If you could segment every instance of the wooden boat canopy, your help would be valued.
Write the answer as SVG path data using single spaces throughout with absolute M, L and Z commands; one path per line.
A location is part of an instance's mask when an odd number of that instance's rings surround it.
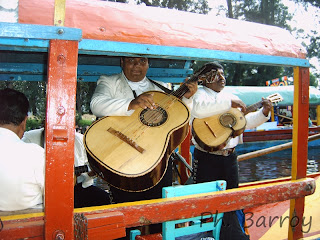
M 210 61 L 215 60 L 228 62 L 251 63 L 269 65 L 294 66 L 309 67 L 309 62 L 305 59 L 306 51 L 289 32 L 278 27 L 208 15 L 203 15 L 156 7 L 150 7 L 102 1 L 78 0 L 70 0 L 66 1 L 65 27 L 53 27 L 54 1 L 50 0 L 19 0 L 18 26 L 5 23 L 0 23 L 2 37 L 0 40 L 2 53 L 0 61 L 2 72 L 0 80 L 16 80 L 39 81 L 46 79 L 47 69 L 47 52 L 49 44 L 49 39 L 56 39 L 79 40 L 77 80 L 95 82 L 101 74 L 119 73 L 119 56 L 145 56 L 151 58 L 151 65 L 147 75 L 152 79 L 170 82 L 181 82 L 192 73 L 191 64 L 194 60 Z M 22 39 L 12 39 L 11 36 L 20 37 Z M 33 54 L 30 60 L 30 50 Z M 16 55 L 10 51 L 15 50 Z
M 67 0 L 66 5 L 65 27 L 80 28 L 83 32 L 83 41 L 80 42 L 79 53 L 90 51 L 85 40 L 93 39 L 96 40 L 104 40 L 116 42 L 146 44 L 150 45 L 180 47 L 255 54 L 270 55 L 282 57 L 305 58 L 306 52 L 293 36 L 287 30 L 272 26 L 206 15 L 202 15 L 169 9 L 102 1 L 80 0 Z M 33 1 L 25 0 L 19 0 L 19 23 L 33 24 L 52 25 L 54 13 L 54 2 L 49 0 L 37 0 Z M 152 55 L 152 49 L 146 49 L 143 52 L 137 48 L 136 53 L 141 54 Z M 119 56 L 124 51 L 116 51 Z M 171 54 L 164 52 L 163 55 L 168 54 L 168 58 Z M 130 48 L 130 54 L 135 52 Z

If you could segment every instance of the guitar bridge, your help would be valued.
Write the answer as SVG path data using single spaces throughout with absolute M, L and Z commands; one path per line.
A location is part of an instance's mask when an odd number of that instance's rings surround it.
M 141 153 L 146 152 L 144 151 L 146 150 L 141 147 L 134 141 L 119 131 L 116 130 L 111 127 L 107 130 L 109 132 L 120 139 L 128 144 L 134 148 L 139 152 Z

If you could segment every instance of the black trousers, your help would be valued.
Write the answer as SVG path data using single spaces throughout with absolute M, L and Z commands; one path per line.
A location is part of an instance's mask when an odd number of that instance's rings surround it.
M 76 184 L 74 188 L 74 207 L 77 208 L 96 206 L 107 205 L 111 203 L 110 200 L 109 193 L 100 188 L 99 188 L 95 186 L 90 186 L 86 188 L 83 188 L 81 182 L 80 184 Z
M 204 152 L 201 151 L 195 148 L 194 153 L 193 169 L 194 171 L 193 177 L 194 183 L 200 183 L 219 180 L 225 180 L 227 183 L 227 189 L 238 188 L 239 182 L 238 163 L 237 159 L 237 155 L 235 152 L 227 156 L 216 155 Z M 249 236 L 245 234 L 242 230 L 238 219 L 236 215 L 235 211 L 224 213 L 222 224 L 220 232 L 220 240 L 249 240 Z
M 173 174 L 172 166 L 172 162 L 171 157 L 168 161 L 168 166 L 166 171 L 163 177 L 157 185 L 150 189 L 142 192 L 129 192 L 118 189 L 114 187 L 110 186 L 110 189 L 112 194 L 113 202 L 116 203 L 130 202 L 144 200 L 148 200 L 162 198 L 162 189 L 163 187 L 172 186 Z M 149 233 L 158 233 L 162 232 L 162 225 L 161 223 L 159 224 L 153 224 L 149 225 Z M 122 238 L 119 239 L 123 240 L 127 240 L 130 239 L 129 236 L 131 230 L 134 229 L 138 229 L 136 228 L 137 227 L 133 228 L 126 229 L 126 237 Z
M 228 156 L 215 155 L 209 153 L 203 152 L 195 148 L 194 151 L 194 155 L 193 168 L 194 172 L 193 177 L 194 183 L 200 183 L 219 180 L 225 180 L 227 183 L 227 189 L 238 188 L 239 182 L 238 166 L 237 155 L 235 152 Z

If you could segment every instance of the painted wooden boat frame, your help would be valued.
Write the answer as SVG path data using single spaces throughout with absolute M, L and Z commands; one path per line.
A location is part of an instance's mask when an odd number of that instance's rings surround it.
M 74 239 L 74 216 L 85 216 L 87 223 L 87 228 L 89 239 L 114 239 L 125 235 L 125 228 L 172 220 L 179 218 L 187 218 L 195 216 L 207 211 L 218 211 L 222 212 L 265 204 L 278 201 L 291 199 L 290 216 L 302 218 L 304 210 L 304 197 L 313 193 L 315 188 L 315 181 L 311 178 L 306 178 L 308 125 L 306 116 L 309 108 L 308 96 L 309 84 L 309 63 L 306 59 L 258 54 L 222 51 L 218 50 L 145 44 L 87 39 L 82 39 L 82 29 L 63 27 L 64 10 L 58 3 L 55 14 L 55 26 L 12 23 L 0 23 L 0 51 L 48 52 L 48 74 L 46 133 L 46 177 L 45 208 L 44 213 L 38 213 L 8 216 L 1 216 L 2 227 L 0 233 L 0 239 L 26 238 L 31 237 L 35 239 Z M 197 60 L 217 60 L 227 62 L 233 62 L 270 65 L 289 66 L 294 68 L 294 117 L 292 164 L 292 179 L 284 182 L 274 182 L 261 185 L 205 195 L 199 195 L 169 199 L 161 199 L 81 209 L 73 209 L 73 149 L 74 143 L 75 103 L 78 53 L 118 56 L 142 56 L 168 59 Z M 298 239 L 302 237 L 301 224 L 288 228 L 288 239 Z M 83 220 L 83 230 L 86 225 Z M 186 142 L 184 146 L 190 146 Z M 197 205 L 196 209 L 191 206 Z

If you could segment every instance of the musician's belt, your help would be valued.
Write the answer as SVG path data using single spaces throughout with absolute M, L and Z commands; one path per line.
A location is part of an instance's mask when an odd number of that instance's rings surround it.
M 232 154 L 235 150 L 235 148 L 227 148 L 229 149 L 224 149 L 211 152 L 209 153 L 217 155 L 228 156 Z

